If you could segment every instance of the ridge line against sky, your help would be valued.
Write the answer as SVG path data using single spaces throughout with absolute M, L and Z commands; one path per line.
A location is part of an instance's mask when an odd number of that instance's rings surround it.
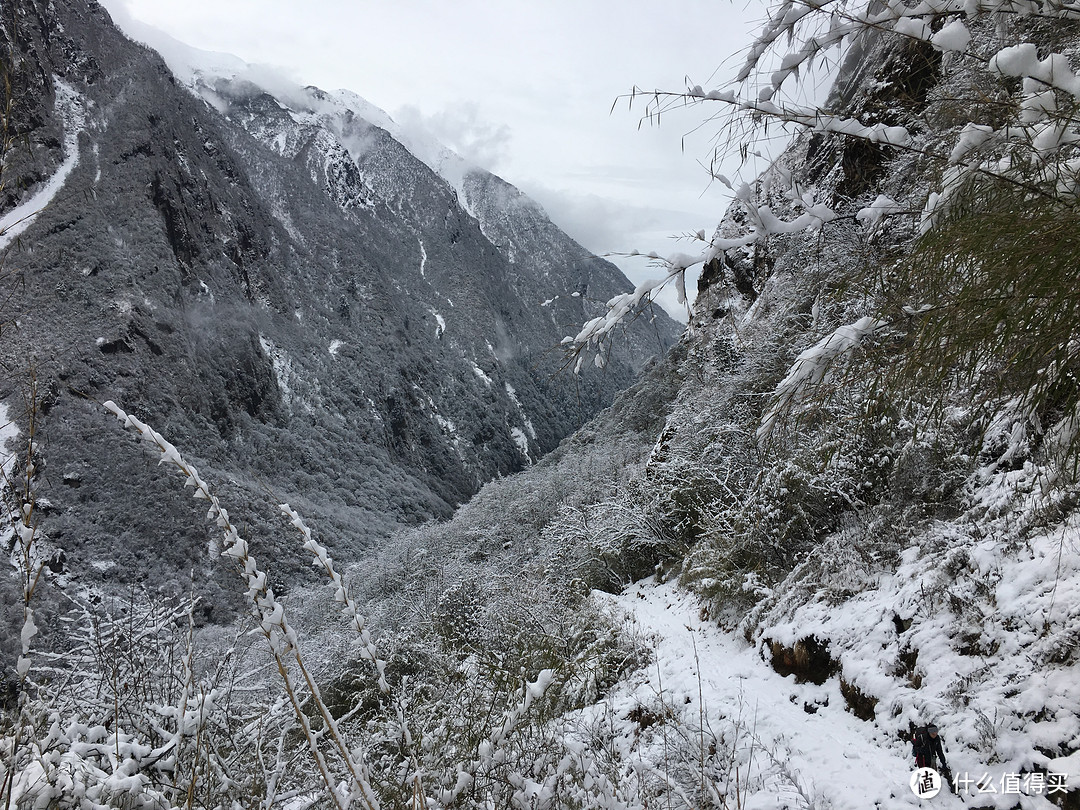
M 691 132 L 703 118 L 700 107 L 671 116 L 659 128 L 640 122 L 645 106 L 614 102 L 634 86 L 682 91 L 687 82 L 710 86 L 732 74 L 737 55 L 752 41 L 766 7 L 760 0 L 749 5 L 677 0 L 661 5 L 643 0 L 547 0 L 543 3 L 462 1 L 453 4 L 416 0 L 387 4 L 308 0 L 301 10 L 288 0 L 102 0 L 124 33 L 164 52 L 169 43 L 151 28 L 193 48 L 229 54 L 254 65 L 269 66 L 297 84 L 353 91 L 390 114 L 401 127 L 423 129 L 471 162 L 498 174 L 541 203 L 555 223 L 589 249 L 600 254 L 635 250 L 668 253 L 686 250 L 673 237 L 702 229 L 711 234 L 730 199 L 726 189 L 709 181 L 710 131 Z M 643 260 L 610 257 L 636 283 L 659 274 Z M 664 305 L 685 320 L 672 295 Z

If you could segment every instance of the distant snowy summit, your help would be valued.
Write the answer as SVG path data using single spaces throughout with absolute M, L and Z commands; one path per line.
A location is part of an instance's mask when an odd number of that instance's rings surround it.
M 467 210 L 477 216 L 470 206 L 468 188 L 472 186 L 475 198 L 477 183 L 468 181 L 474 175 L 483 178 L 491 173 L 472 163 L 442 143 L 429 131 L 420 126 L 403 127 L 385 111 L 352 90 L 342 89 L 327 91 L 314 86 L 304 86 L 291 80 L 275 68 L 251 64 L 231 54 L 202 50 L 180 42 L 166 33 L 130 18 L 121 24 L 125 32 L 158 51 L 178 79 L 187 87 L 225 115 L 230 115 L 238 99 L 264 94 L 273 98 L 298 126 L 318 126 L 331 133 L 355 161 L 360 161 L 370 144 L 368 134 L 373 126 L 383 130 L 447 183 Z M 269 143 L 283 156 L 292 157 L 289 140 L 280 133 Z M 541 213 L 542 206 L 518 193 Z

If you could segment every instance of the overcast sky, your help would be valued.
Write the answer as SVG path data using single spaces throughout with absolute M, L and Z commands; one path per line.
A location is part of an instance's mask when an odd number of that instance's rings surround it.
M 691 132 L 702 119 L 701 108 L 670 116 L 660 128 L 640 123 L 644 106 L 613 102 L 634 87 L 682 90 L 689 80 L 708 88 L 732 74 L 733 56 L 748 44 L 766 10 L 762 0 L 730 3 L 699 0 L 402 0 L 381 3 L 340 0 L 145 0 L 103 0 L 119 25 L 130 30 L 130 19 L 146 23 L 196 48 L 233 54 L 250 63 L 275 66 L 300 84 L 355 91 L 406 126 L 423 124 L 452 149 L 511 182 L 541 202 L 556 223 L 594 252 L 672 251 L 672 235 L 715 227 L 727 202 L 726 189 L 709 181 L 710 131 Z M 638 260 L 614 260 L 636 281 L 656 273 Z

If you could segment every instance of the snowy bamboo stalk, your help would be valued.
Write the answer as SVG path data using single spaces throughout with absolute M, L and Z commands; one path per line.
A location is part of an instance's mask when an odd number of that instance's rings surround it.
M 278 509 L 302 535 L 304 539 L 303 548 L 313 554 L 313 566 L 324 571 L 335 589 L 334 600 L 340 607 L 341 612 L 349 621 L 357 632 L 361 642 L 361 657 L 373 662 L 377 672 L 380 691 L 387 693 L 391 690 L 385 678 L 386 662 L 378 657 L 377 652 L 366 626 L 366 619 L 359 610 L 344 580 L 334 567 L 333 562 L 326 548 L 314 540 L 310 528 L 306 525 L 301 516 L 286 503 L 281 503 Z
M 814 345 L 800 354 L 786 376 L 777 386 L 773 395 L 773 402 L 762 418 L 757 434 L 758 444 L 763 444 L 772 433 L 781 414 L 790 409 L 808 389 L 821 383 L 834 364 L 857 349 L 867 339 L 888 322 L 865 315 L 853 324 L 841 326 Z
M 123 426 L 134 429 L 160 453 L 159 464 L 171 464 L 185 475 L 185 486 L 194 487 L 193 498 L 209 501 L 208 519 L 214 521 L 224 534 L 225 545 L 221 555 L 234 559 L 240 567 L 247 588 L 246 595 L 252 600 L 260 621 L 260 629 L 266 639 L 291 705 L 303 731 L 322 778 L 338 809 L 345 810 L 352 798 L 360 798 L 368 810 L 378 810 L 379 804 L 366 777 L 365 769 L 357 761 L 320 696 L 317 685 L 301 655 L 298 637 L 286 619 L 283 605 L 277 601 L 271 588 L 267 584 L 267 574 L 259 568 L 246 540 L 239 535 L 227 512 L 194 467 L 184 460 L 179 451 L 160 434 L 137 418 L 126 413 L 112 401 L 106 401 L 102 406 L 114 415 Z M 297 684 L 287 665 L 294 664 L 308 688 L 315 706 L 326 725 L 331 739 L 352 779 L 353 785 L 344 797 L 338 791 L 310 723 L 301 706 Z
M 30 651 L 32 638 L 38 633 L 32 602 L 35 590 L 44 572 L 44 563 L 36 555 L 37 523 L 34 515 L 36 504 L 36 423 L 38 412 L 37 379 L 31 368 L 29 386 L 26 396 L 27 433 L 24 472 L 16 482 L 10 474 L 14 464 L 6 461 L 0 468 L 2 483 L 10 490 L 14 503 L 9 502 L 9 516 L 17 545 L 17 555 L 21 589 L 22 613 L 19 649 L 16 665 L 19 707 L 19 719 L 0 759 L 0 797 L 6 809 L 16 801 L 20 791 L 36 789 L 35 781 L 26 778 L 26 768 L 33 760 L 35 749 L 30 730 L 23 721 L 23 713 L 29 702 L 27 683 L 31 666 Z
M 314 555 L 313 564 L 323 570 L 335 587 L 335 602 L 341 605 L 341 612 L 349 618 L 359 635 L 362 643 L 362 657 L 372 661 L 376 669 L 380 692 L 389 693 L 389 685 L 385 678 L 385 661 L 379 659 L 366 626 L 366 621 L 348 591 L 347 585 L 335 568 L 326 548 L 317 542 L 299 514 L 284 502 L 278 506 L 280 510 L 301 533 L 305 541 L 303 547 Z M 319 695 L 318 686 L 305 669 L 302 670 L 309 689 L 316 698 L 317 707 L 343 757 L 351 756 L 336 722 Z M 361 772 L 356 784 L 367 791 L 363 794 L 366 801 L 375 801 L 366 772 Z
M 32 374 L 26 399 L 28 421 L 24 469 L 17 484 L 8 480 L 8 471 L 4 469 L 3 476 L 6 484 L 14 490 L 13 495 L 17 500 L 10 515 L 17 540 L 23 616 L 20 634 L 20 650 L 16 665 L 16 671 L 21 689 L 27 679 L 31 664 L 29 656 L 31 641 L 38 631 L 34 618 L 32 603 L 34 593 L 45 569 L 44 562 L 36 558 L 35 543 L 37 536 L 35 483 L 37 446 L 36 439 L 37 393 L 36 377 Z

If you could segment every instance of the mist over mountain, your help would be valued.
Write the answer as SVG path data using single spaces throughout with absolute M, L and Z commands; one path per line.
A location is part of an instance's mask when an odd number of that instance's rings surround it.
M 194 70 L 178 79 L 158 55 L 121 34 L 98 3 L 5 3 L 3 17 L 12 103 L 2 213 L 27 218 L 6 233 L 5 310 L 3 395 L 7 413 L 25 437 L 23 392 L 32 374 L 43 397 L 36 440 L 49 448 L 51 490 L 45 534 L 65 575 L 174 588 L 179 574 L 207 563 L 206 530 L 182 494 L 144 478 L 138 454 L 104 426 L 98 402 L 112 399 L 156 427 L 239 494 L 271 489 L 277 498 L 301 501 L 343 548 L 361 549 L 400 524 L 446 516 L 487 480 L 529 466 L 606 404 L 650 356 L 663 352 L 678 330 L 663 313 L 635 326 L 614 350 L 604 372 L 585 380 L 558 373 L 564 362 L 559 342 L 629 285 L 618 269 L 575 244 L 513 187 L 431 142 L 404 144 L 385 128 L 394 123 L 355 94 L 286 87 L 283 99 L 246 79 Z M 261 536 L 272 516 L 249 515 L 253 533 Z M 164 527 L 157 521 L 162 509 L 186 517 Z M 122 507 L 114 512 L 94 505 L 103 496 Z

